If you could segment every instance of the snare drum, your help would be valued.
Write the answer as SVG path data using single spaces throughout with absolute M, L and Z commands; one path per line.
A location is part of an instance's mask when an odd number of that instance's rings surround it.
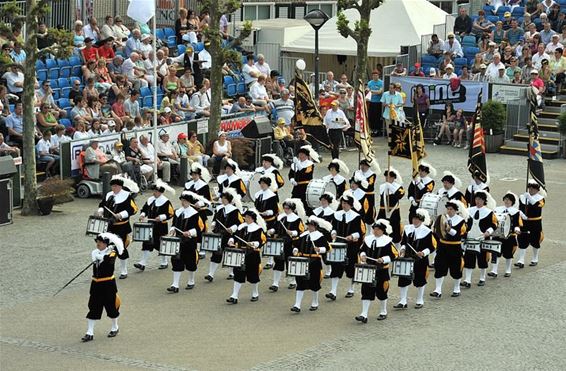
M 469 251 L 477 253 L 481 253 L 481 241 L 476 239 L 466 239 L 463 244 L 463 247 L 465 251 Z
M 501 254 L 502 243 L 501 241 L 491 240 L 485 240 L 481 242 L 481 250 L 486 251 L 497 254 Z
M 255 172 L 247 171 L 240 171 L 239 175 L 243 182 L 247 190 L 247 194 L 242 198 L 242 202 L 246 202 L 253 201 L 251 198 L 252 196 L 250 193 L 250 188 L 251 180 Z
M 255 202 L 255 196 L 257 192 L 261 191 L 261 188 L 259 182 L 260 178 L 264 176 L 265 174 L 257 172 L 251 176 L 251 177 L 249 181 L 249 185 L 247 189 L 248 191 L 248 196 L 249 196 L 251 200 Z
M 498 214 L 496 213 L 495 215 L 498 221 L 498 225 L 496 229 L 494 231 L 492 235 L 494 237 L 505 239 L 505 238 L 510 237 L 509 236 L 511 232 L 511 219 L 509 215 L 510 214 Z
M 162 236 L 160 240 L 160 247 L 159 251 L 160 255 L 171 256 L 175 256 L 179 254 L 180 248 L 180 238 L 176 237 L 166 236 Z
M 365 264 L 355 264 L 354 276 L 353 281 L 359 283 L 364 283 L 371 284 L 375 283 L 376 272 L 377 268 L 375 265 Z
M 202 242 L 200 248 L 201 251 L 206 251 L 215 252 L 220 251 L 221 247 L 221 243 L 222 237 L 220 234 L 206 233 L 203 234 Z
M 263 255 L 265 256 L 269 256 L 278 257 L 283 255 L 284 247 L 284 240 L 282 239 L 268 239 L 266 243 L 263 248 Z
M 149 222 L 141 222 L 137 223 L 134 223 L 133 230 L 133 241 L 150 242 L 153 240 L 153 223 Z
M 337 194 L 336 184 L 331 180 L 317 179 L 313 179 L 308 183 L 306 191 L 306 201 L 309 207 L 314 208 L 320 206 L 320 201 L 319 199 L 322 194 L 329 192 L 335 195 Z
M 240 268 L 244 265 L 245 257 L 245 250 L 234 248 L 225 248 L 223 256 L 223 266 L 226 267 Z
M 419 207 L 428 211 L 431 221 L 435 221 L 438 215 L 443 215 L 446 211 L 445 205 L 448 200 L 447 196 L 430 193 L 425 193 L 420 201 Z
M 101 233 L 107 232 L 111 220 L 102 217 L 94 216 L 89 216 L 87 224 L 86 233 L 84 233 L 88 236 L 97 236 Z
M 410 258 L 398 258 L 392 262 L 392 276 L 402 277 L 411 279 L 413 275 L 414 264 L 414 260 Z
M 288 257 L 288 268 L 287 273 L 289 276 L 300 277 L 306 277 L 308 274 L 308 258 L 300 257 Z
M 330 243 L 331 248 L 329 252 L 327 254 L 326 260 L 330 263 L 344 263 L 346 258 L 347 247 L 347 243 Z

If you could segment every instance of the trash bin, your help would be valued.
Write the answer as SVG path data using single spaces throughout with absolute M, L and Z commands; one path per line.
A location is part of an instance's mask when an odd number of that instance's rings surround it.
M 13 223 L 12 213 L 13 215 L 13 194 L 12 177 L 17 171 L 12 156 L 4 156 L 0 158 L 0 226 Z

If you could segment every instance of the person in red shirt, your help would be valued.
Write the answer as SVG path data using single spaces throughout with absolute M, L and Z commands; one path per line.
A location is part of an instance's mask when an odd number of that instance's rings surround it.
M 85 46 L 81 52 L 84 60 L 86 62 L 90 60 L 97 60 L 98 58 L 98 49 L 93 47 L 93 39 L 92 39 L 88 37 L 84 40 Z
M 545 91 L 545 87 L 544 82 L 539 76 L 538 70 L 534 69 L 532 70 L 531 71 L 531 81 L 530 86 L 536 88 L 537 98 L 537 106 L 540 108 L 542 104 Z
M 410 73 L 410 76 L 423 77 L 425 77 L 425 75 L 423 71 L 421 69 L 421 64 L 419 63 L 415 63 L 414 66 L 415 67 L 414 71 Z
M 105 59 L 107 63 L 111 63 L 115 55 L 113 48 L 113 44 L 114 38 L 110 37 L 101 42 L 101 46 L 98 49 L 98 54 L 99 58 L 103 58 Z
M 124 103 L 125 99 L 124 95 L 120 94 L 116 97 L 116 101 L 112 106 L 112 110 L 116 116 L 120 117 L 119 118 L 122 122 L 125 128 L 126 124 L 132 121 L 128 114 L 125 112 Z

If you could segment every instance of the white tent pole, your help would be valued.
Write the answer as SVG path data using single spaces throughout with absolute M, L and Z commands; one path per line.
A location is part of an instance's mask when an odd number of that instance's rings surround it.
M 154 80 L 153 93 L 153 135 L 154 157 L 153 181 L 156 182 L 157 178 L 158 165 L 157 146 L 157 85 L 157 56 L 156 58 L 157 50 L 157 34 L 156 30 L 157 0 L 155 0 L 155 12 L 153 16 L 153 56 L 154 60 L 152 61 L 153 65 L 153 74 Z

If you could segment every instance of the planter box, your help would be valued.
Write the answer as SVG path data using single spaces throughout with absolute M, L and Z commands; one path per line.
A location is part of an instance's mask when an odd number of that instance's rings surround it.
M 486 134 L 485 136 L 486 148 L 486 152 L 489 153 L 494 153 L 499 152 L 500 148 L 504 143 L 504 133 L 499 134 L 491 135 Z

